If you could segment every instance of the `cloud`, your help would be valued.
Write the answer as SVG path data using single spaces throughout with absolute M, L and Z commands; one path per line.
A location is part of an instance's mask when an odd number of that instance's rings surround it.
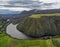
M 44 2 L 45 3 L 49 3 L 60 2 L 60 0 L 38 0 Z
M 29 8 L 35 7 L 39 7 L 40 5 L 38 4 L 42 3 L 36 0 L 17 0 L 9 1 L 11 0 L 7 1 L 2 1 L 0 2 L 0 6 L 9 7 L 31 7 Z
M 0 9 L 1 7 L 8 8 L 6 7 L 11 8 L 11 7 L 16 8 L 22 8 L 35 9 L 49 9 L 56 8 L 60 8 L 59 3 L 60 5 L 60 0 L 55 1 L 57 0 L 0 0 Z
M 19 11 L 28 10 L 26 11 L 32 10 L 30 8 L 26 8 L 20 7 L 0 7 L 0 9 L 8 10 L 6 9 L 13 11 Z

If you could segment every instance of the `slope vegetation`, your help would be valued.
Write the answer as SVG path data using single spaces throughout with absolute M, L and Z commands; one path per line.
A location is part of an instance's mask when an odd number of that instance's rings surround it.
M 56 13 L 54 14 L 34 14 L 26 18 L 18 24 L 17 29 L 29 36 L 36 38 L 37 37 L 38 38 L 44 36 L 50 36 L 59 35 L 60 33 L 60 28 L 59 30 L 60 26 L 60 13 Z

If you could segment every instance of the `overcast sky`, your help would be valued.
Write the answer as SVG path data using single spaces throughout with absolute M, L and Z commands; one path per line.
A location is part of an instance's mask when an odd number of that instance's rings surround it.
M 6 9 L 14 11 L 20 11 L 24 10 L 37 9 L 49 9 L 60 8 L 60 0 L 0 0 L 0 9 Z

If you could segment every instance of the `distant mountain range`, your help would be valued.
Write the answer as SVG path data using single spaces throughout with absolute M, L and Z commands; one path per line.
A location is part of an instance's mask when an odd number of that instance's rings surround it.
M 39 14 L 47 14 L 50 13 L 48 14 L 53 13 L 60 13 L 60 9 L 54 9 L 42 10 L 36 10 L 35 8 L 34 13 Z
M 21 12 L 19 11 L 13 11 L 9 10 L 5 9 L 7 10 L 3 9 L 0 9 L 0 14 L 19 14 Z
M 33 13 L 39 13 L 43 14 L 48 13 L 60 13 L 60 9 L 54 9 L 42 10 L 34 9 L 29 11 L 23 10 L 25 11 L 15 11 L 9 10 L 5 9 L 7 10 L 3 9 L 0 9 L 0 14 L 20 14 L 21 12 L 21 15 L 27 14 L 25 15 Z

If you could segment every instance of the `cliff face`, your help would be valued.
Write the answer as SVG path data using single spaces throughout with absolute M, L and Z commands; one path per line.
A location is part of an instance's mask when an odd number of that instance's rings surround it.
M 60 35 L 60 16 L 41 16 L 43 17 L 35 18 L 29 17 L 25 18 L 22 22 L 21 21 L 17 27 L 18 30 L 24 33 L 29 36 L 33 37 L 37 37 L 38 38 L 42 36 L 47 35 L 47 36 L 50 35 Z

